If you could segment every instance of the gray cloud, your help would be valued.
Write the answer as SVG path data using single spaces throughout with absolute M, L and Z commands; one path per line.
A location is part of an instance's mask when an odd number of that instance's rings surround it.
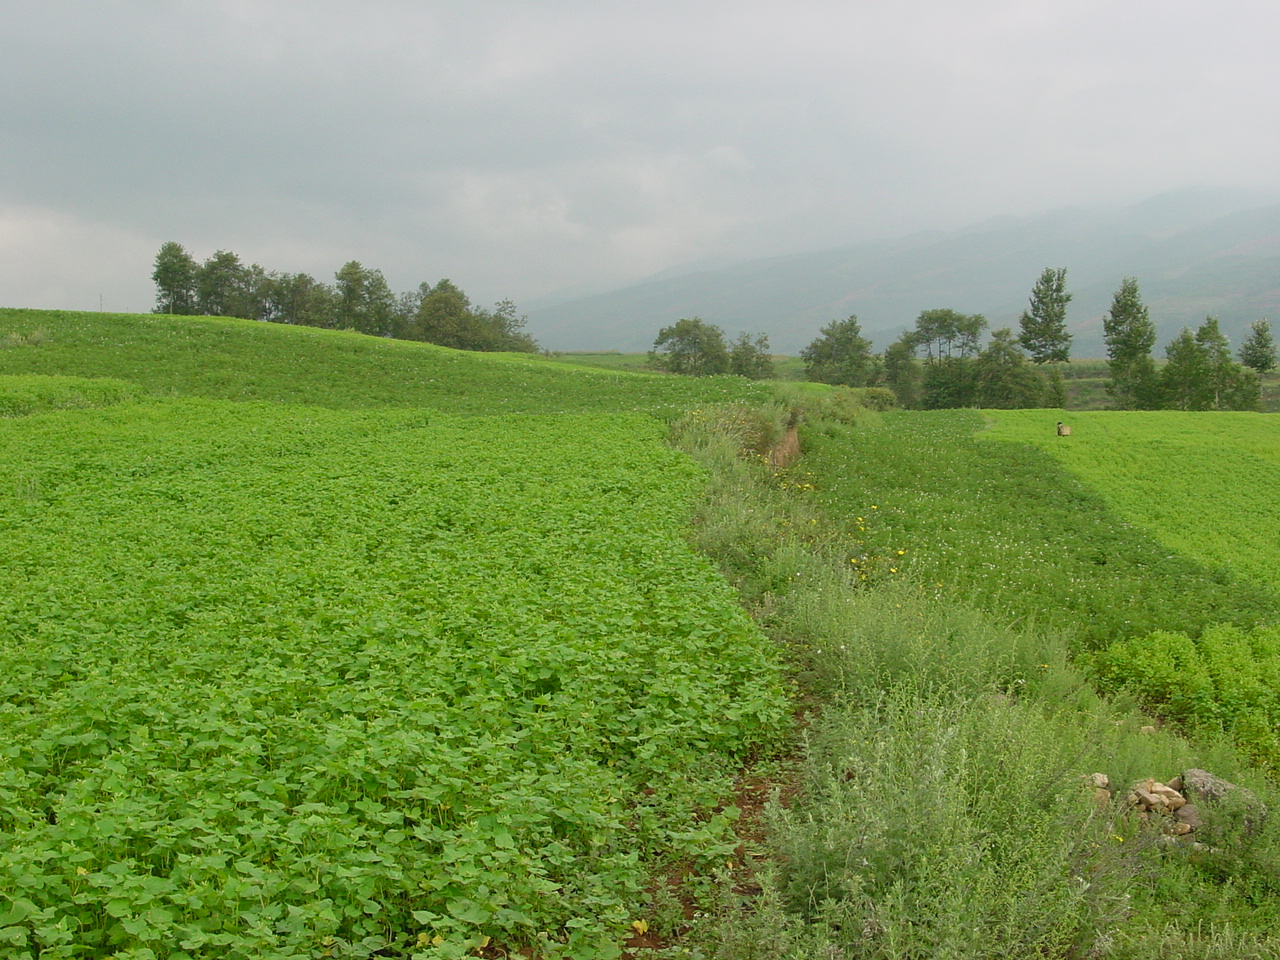
M 562 288 L 608 286 L 697 258 L 765 255 L 1069 204 L 1123 202 L 1192 183 L 1276 189 L 1280 126 L 1270 102 L 1280 69 L 1273 52 L 1280 10 L 1256 0 L 1223 3 L 1014 0 L 765 3 L 758 0 L 605 4 L 515 0 L 474 2 L 101 2 L 8 0 L 0 18 L 0 303 L 35 306 L 146 309 L 151 303 L 150 260 L 162 241 L 176 238 L 202 257 L 225 247 L 268 267 L 329 275 L 348 258 L 381 267 L 398 290 L 449 275 L 480 300 L 536 298 Z

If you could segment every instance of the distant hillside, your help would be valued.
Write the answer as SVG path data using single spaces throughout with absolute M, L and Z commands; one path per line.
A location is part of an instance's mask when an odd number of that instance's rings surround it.
M 523 413 L 543 414 L 638 411 L 666 417 L 693 406 L 726 400 L 765 399 L 772 395 L 769 386 L 735 377 L 689 378 L 584 368 L 525 353 L 476 353 L 346 331 L 219 317 L 143 315 L 0 308 L 0 377 L 11 378 L 0 393 L 0 409 L 55 405 L 59 393 L 111 393 L 110 384 L 82 382 L 72 391 L 51 377 L 110 378 L 154 395 L 298 403 L 334 408 L 405 407 L 464 415 Z
M 635 351 L 649 349 L 660 326 L 694 315 L 722 326 L 730 336 L 741 330 L 767 333 L 776 352 L 797 353 L 826 322 L 856 313 L 878 347 L 884 347 L 924 309 L 943 307 L 986 314 L 993 328 L 1015 325 L 1042 268 L 1066 267 L 1073 300 L 1068 313 L 1076 356 L 1103 356 L 1102 319 L 1123 276 L 1136 276 L 1160 333 L 1157 355 L 1182 326 L 1199 324 L 1207 314 L 1216 315 L 1235 344 L 1240 342 L 1249 323 L 1261 317 L 1280 318 L 1280 205 L 1224 193 L 1191 191 L 1160 196 L 1121 211 L 1066 209 L 1039 216 L 991 220 L 965 229 L 859 243 L 824 251 L 771 258 L 673 276 L 671 272 L 627 288 L 529 311 L 529 329 L 542 345 L 554 349 Z

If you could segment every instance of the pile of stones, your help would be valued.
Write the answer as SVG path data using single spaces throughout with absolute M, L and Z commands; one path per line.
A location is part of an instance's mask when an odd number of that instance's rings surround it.
M 1122 796 L 1122 810 L 1140 820 L 1158 824 L 1165 835 L 1190 841 L 1208 832 L 1208 825 L 1215 822 L 1214 812 L 1228 805 L 1234 817 L 1238 817 L 1246 833 L 1258 828 L 1267 813 L 1267 808 L 1254 794 L 1204 770 L 1190 769 L 1164 783 L 1151 778 L 1134 782 L 1124 791 L 1113 790 L 1109 777 L 1101 773 L 1092 774 L 1089 779 L 1094 789 L 1094 801 L 1101 808 L 1110 808 L 1116 798 Z

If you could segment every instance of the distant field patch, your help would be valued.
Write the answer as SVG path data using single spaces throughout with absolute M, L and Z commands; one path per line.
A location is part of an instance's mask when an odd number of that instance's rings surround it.
M 1280 591 L 1280 440 L 1280 417 L 1250 413 L 1116 412 L 988 411 L 993 426 L 982 437 L 1032 444 L 1049 453 L 1100 494 L 1121 516 L 1144 529 L 1170 548 L 1206 564 Z M 1072 428 L 1072 436 L 1059 439 L 1053 428 L 1058 415 Z
M 465 955 L 487 940 L 530 944 L 549 931 L 540 953 L 605 956 L 627 928 L 653 856 L 724 862 L 728 816 L 708 812 L 736 758 L 776 735 L 785 714 L 775 653 L 713 569 L 683 539 L 703 474 L 664 443 L 664 426 L 644 415 L 458 418 L 417 411 L 349 412 L 276 404 L 175 400 L 0 420 L 0 582 L 0 949 L 23 955 L 267 957 Z
M 526 413 L 644 412 L 671 419 L 692 406 L 736 400 L 764 402 L 772 397 L 769 385 L 733 377 L 663 376 L 585 367 L 528 354 L 480 354 L 350 332 L 225 318 L 0 309 L 0 338 L 38 328 L 42 335 L 38 345 L 0 350 L 0 374 L 54 374 L 130 381 L 151 394 L 299 403 L 345 409 L 379 406 L 429 408 L 457 414 Z

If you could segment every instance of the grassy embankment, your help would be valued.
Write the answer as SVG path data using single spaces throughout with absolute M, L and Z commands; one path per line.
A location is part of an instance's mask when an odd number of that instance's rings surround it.
M 1122 691 L 1101 700 L 1090 682 L 1088 652 L 1165 625 L 1195 633 L 1212 622 L 1276 623 L 1280 599 L 1268 586 L 1240 578 L 1197 555 L 1181 555 L 1032 444 L 994 442 L 979 413 L 859 414 L 852 423 L 816 422 L 806 430 L 807 457 L 778 484 L 752 477 L 740 464 L 718 471 L 725 484 L 702 518 L 699 538 L 723 563 L 762 622 L 792 653 L 796 670 L 819 703 L 805 732 L 800 791 L 771 809 L 771 844 L 779 859 L 746 917 L 727 911 L 708 933 L 723 957 L 1272 957 L 1280 955 L 1280 827 L 1272 816 L 1244 837 L 1229 811 L 1192 846 L 1163 841 L 1160 822 L 1143 823 L 1123 810 L 1127 784 L 1200 766 L 1252 789 L 1275 809 L 1277 789 L 1219 730 L 1171 726 L 1143 733 L 1150 721 Z M 1120 795 L 1099 807 L 1087 778 L 1105 772 Z M 1054 411 L 1018 414 L 1053 440 Z M 1251 499 L 1255 489 L 1239 486 L 1225 509 Z M 1200 415 L 1208 431 L 1219 417 Z

